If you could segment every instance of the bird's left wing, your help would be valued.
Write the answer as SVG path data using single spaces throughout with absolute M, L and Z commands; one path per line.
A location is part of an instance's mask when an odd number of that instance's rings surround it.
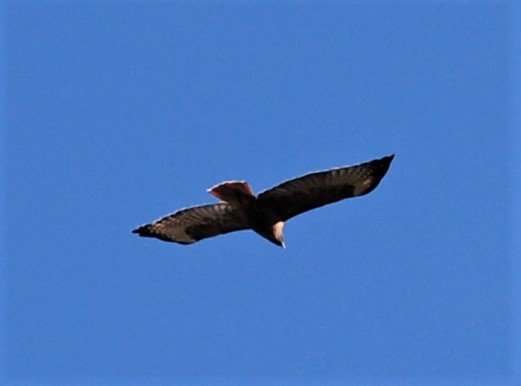
M 154 237 L 164 241 L 176 242 L 182 244 L 190 244 L 203 239 L 234 231 L 248 229 L 249 225 L 244 213 L 238 207 L 225 203 L 220 203 L 216 204 L 206 205 L 187 208 L 166 216 L 150 224 L 144 225 L 132 231 L 144 237 Z
M 374 190 L 388 170 L 394 155 L 357 165 L 313 173 L 285 182 L 258 195 L 258 202 L 260 206 L 275 214 L 279 221 L 283 221 L 309 210 L 316 208 L 347 198 L 364 195 Z

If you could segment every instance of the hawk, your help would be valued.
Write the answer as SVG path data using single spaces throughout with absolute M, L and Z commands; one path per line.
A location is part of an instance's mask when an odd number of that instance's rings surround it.
M 203 239 L 235 231 L 250 229 L 278 246 L 285 247 L 283 232 L 285 222 L 291 218 L 307 211 L 348 198 L 365 195 L 375 189 L 388 170 L 394 155 L 390 155 L 383 158 L 360 164 L 311 173 L 288 181 L 262 192 L 256 196 L 248 183 L 244 181 L 226 181 L 211 188 L 207 191 L 222 202 L 187 208 L 166 216 L 154 222 L 139 227 L 132 232 L 144 237 L 153 237 L 161 240 L 183 244 L 191 244 Z

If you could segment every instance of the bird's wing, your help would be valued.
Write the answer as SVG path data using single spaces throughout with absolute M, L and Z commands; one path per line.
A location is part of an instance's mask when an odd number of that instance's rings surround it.
M 182 244 L 190 244 L 203 239 L 238 230 L 248 229 L 249 225 L 244 212 L 235 206 L 225 203 L 219 203 L 217 204 L 205 205 L 183 209 L 172 214 L 166 216 L 150 224 L 144 225 L 132 231 L 144 237 L 154 237 L 166 241 L 176 242 Z
M 357 165 L 333 169 L 325 171 L 312 173 L 283 183 L 263 192 L 258 195 L 258 202 L 260 206 L 273 212 L 279 220 L 283 221 L 309 210 L 323 206 L 343 199 L 367 194 L 375 188 L 386 173 L 394 156 L 392 155 L 380 159 Z

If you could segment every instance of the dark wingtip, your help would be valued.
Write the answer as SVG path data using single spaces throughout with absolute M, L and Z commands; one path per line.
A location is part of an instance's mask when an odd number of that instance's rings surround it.
M 391 154 L 380 159 L 376 159 L 367 163 L 372 166 L 372 172 L 371 172 L 373 180 L 371 185 L 367 189 L 362 191 L 359 195 L 364 195 L 374 190 L 379 184 L 388 171 L 391 163 L 394 157 L 394 154 Z
M 380 172 L 382 177 L 386 174 L 389 168 L 392 161 L 393 161 L 395 154 L 390 155 L 382 158 L 378 160 L 372 161 L 375 162 Z
M 388 169 L 395 156 L 395 154 L 391 154 L 381 159 L 387 168 Z
M 382 158 L 381 160 L 384 161 L 388 161 L 386 162 L 391 163 L 395 156 L 395 154 L 391 154 L 387 156 Z
M 132 233 L 137 234 L 142 237 L 152 237 L 152 235 L 150 229 L 150 225 L 143 225 L 145 226 L 141 226 L 133 230 L 132 229 Z

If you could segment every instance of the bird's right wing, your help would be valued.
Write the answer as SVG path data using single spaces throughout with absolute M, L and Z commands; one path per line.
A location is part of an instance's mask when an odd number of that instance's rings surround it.
M 313 173 L 285 182 L 258 195 L 258 204 L 277 215 L 279 221 L 283 221 L 309 210 L 316 208 L 347 198 L 364 195 L 375 189 L 387 171 L 394 156 L 392 155 L 380 159 L 357 165 L 339 168 Z
M 182 244 L 190 244 L 203 239 L 234 231 L 248 229 L 249 225 L 244 213 L 238 207 L 225 203 L 213 204 L 187 208 L 166 216 L 150 224 L 143 225 L 132 231 L 144 237 L 154 237 L 164 241 L 170 241 Z

